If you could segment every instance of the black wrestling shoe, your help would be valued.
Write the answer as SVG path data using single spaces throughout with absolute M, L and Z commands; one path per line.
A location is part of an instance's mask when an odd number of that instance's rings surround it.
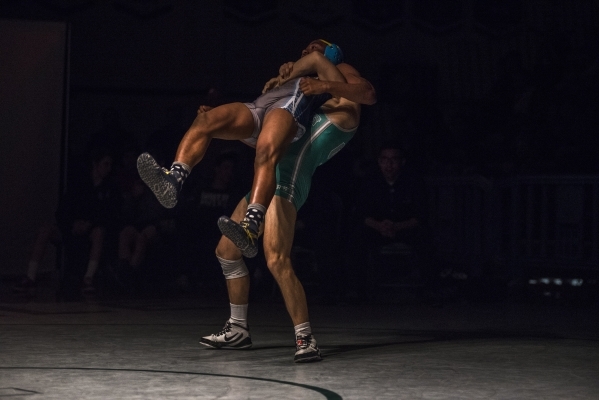
M 218 225 L 221 233 L 232 241 L 241 251 L 245 257 L 252 258 L 256 256 L 258 252 L 257 244 L 258 238 L 258 233 L 251 228 L 250 222 L 246 221 L 245 220 L 238 224 L 226 216 L 221 216 L 218 221 Z
M 321 354 L 314 337 L 310 334 L 311 335 L 304 336 L 300 335 L 296 337 L 296 351 L 294 359 L 295 363 L 313 362 L 322 360 Z
M 159 202 L 166 208 L 173 208 L 177 203 L 181 185 L 169 170 L 160 166 L 150 154 L 146 153 L 142 153 L 137 160 L 137 166 L 139 174 L 142 179 L 155 195 Z
M 201 345 L 218 349 L 246 349 L 251 347 L 252 345 L 251 337 L 249 331 L 249 327 L 245 328 L 228 320 L 222 330 L 218 333 L 203 337 L 199 340 Z

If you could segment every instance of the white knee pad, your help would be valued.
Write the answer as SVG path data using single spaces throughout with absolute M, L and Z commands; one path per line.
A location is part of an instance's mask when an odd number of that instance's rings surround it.
M 244 261 L 243 257 L 237 260 L 228 260 L 221 258 L 217 256 L 222 268 L 225 279 L 234 279 L 243 277 L 248 275 L 249 273 Z

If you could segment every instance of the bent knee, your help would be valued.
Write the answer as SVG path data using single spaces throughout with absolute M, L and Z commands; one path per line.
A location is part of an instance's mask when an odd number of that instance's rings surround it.
M 267 257 L 267 265 L 269 270 L 274 277 L 282 277 L 287 275 L 294 274 L 290 258 L 288 257 Z
M 220 258 L 229 260 L 233 260 L 242 257 L 241 251 L 228 239 L 226 237 L 222 237 L 218 244 L 215 250 L 215 254 L 217 258 Z
M 255 161 L 254 162 L 255 167 L 274 165 L 278 162 L 280 158 L 282 153 L 282 149 L 277 148 L 274 144 L 269 143 L 262 145 L 256 149 Z

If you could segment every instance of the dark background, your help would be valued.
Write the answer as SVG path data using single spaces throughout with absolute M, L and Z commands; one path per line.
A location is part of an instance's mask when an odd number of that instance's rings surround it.
M 379 102 L 363 109 L 363 120 L 358 133 L 348 147 L 327 166 L 330 170 L 350 170 L 358 179 L 385 138 L 398 138 L 407 150 L 410 164 L 431 181 L 431 206 L 438 242 L 447 244 L 458 229 L 469 231 L 468 210 L 457 211 L 455 192 L 439 191 L 438 179 L 469 179 L 485 198 L 474 202 L 480 207 L 475 237 L 445 248 L 448 255 L 461 245 L 465 249 L 451 260 L 484 271 L 488 265 L 506 265 L 513 270 L 531 262 L 597 269 L 597 150 L 598 146 L 599 2 L 580 0 L 533 1 L 499 0 L 242 1 L 139 0 L 4 0 L 0 5 L 0 18 L 65 22 L 69 28 L 68 131 L 65 156 L 71 167 L 82 159 L 93 135 L 104 130 L 109 119 L 123 135 L 143 148 L 155 134 L 172 136 L 175 145 L 193 119 L 199 103 L 252 100 L 259 94 L 264 82 L 277 73 L 279 64 L 296 59 L 310 41 L 320 37 L 341 45 L 348 61 L 376 86 Z M 565 237 L 581 246 L 581 252 L 535 253 L 535 227 L 526 230 L 526 216 L 518 195 L 539 206 L 548 198 L 551 210 L 569 209 L 572 201 L 577 211 L 551 220 L 567 227 L 580 224 L 580 232 Z M 582 188 L 573 200 L 556 188 L 544 192 L 537 179 L 554 179 L 554 184 Z M 213 156 L 228 146 L 244 153 L 236 143 L 214 143 L 199 171 L 207 169 Z M 500 224 L 496 207 L 514 221 Z M 537 241 L 547 240 L 547 227 L 538 229 Z M 502 209 L 500 204 L 507 197 L 513 200 Z M 439 209 L 439 199 L 451 199 Z
M 598 6 L 596 1 L 434 0 L 412 1 L 194 1 L 159 0 L 149 1 L 38 0 L 3 1 L 0 7 L 0 18 L 63 21 L 70 25 L 70 148 L 75 154 L 82 151 L 90 134 L 100 129 L 104 111 L 112 109 L 119 113 L 121 126 L 142 142 L 154 130 L 173 123 L 185 129 L 194 117 L 195 109 L 210 88 L 217 88 L 227 101 L 253 99 L 282 62 L 297 59 L 302 48 L 313 39 L 322 37 L 343 47 L 347 60 L 376 85 L 380 101 L 376 106 L 365 108 L 366 118 L 356 141 L 370 157 L 374 147 L 385 136 L 399 136 L 411 152 L 424 158 L 429 169 L 460 174 L 466 170 L 488 174 L 518 171 L 536 173 L 597 173 L 597 165 L 588 156 L 598 142 L 594 133 L 596 114 Z

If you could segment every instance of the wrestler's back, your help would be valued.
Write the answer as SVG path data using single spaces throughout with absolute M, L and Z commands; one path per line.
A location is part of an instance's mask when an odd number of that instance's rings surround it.
M 332 98 L 326 102 L 321 106 L 321 110 L 325 113 L 328 119 L 336 125 L 344 129 L 350 130 L 356 128 L 359 124 L 360 120 L 361 108 L 360 104 L 348 100 L 344 98 Z

